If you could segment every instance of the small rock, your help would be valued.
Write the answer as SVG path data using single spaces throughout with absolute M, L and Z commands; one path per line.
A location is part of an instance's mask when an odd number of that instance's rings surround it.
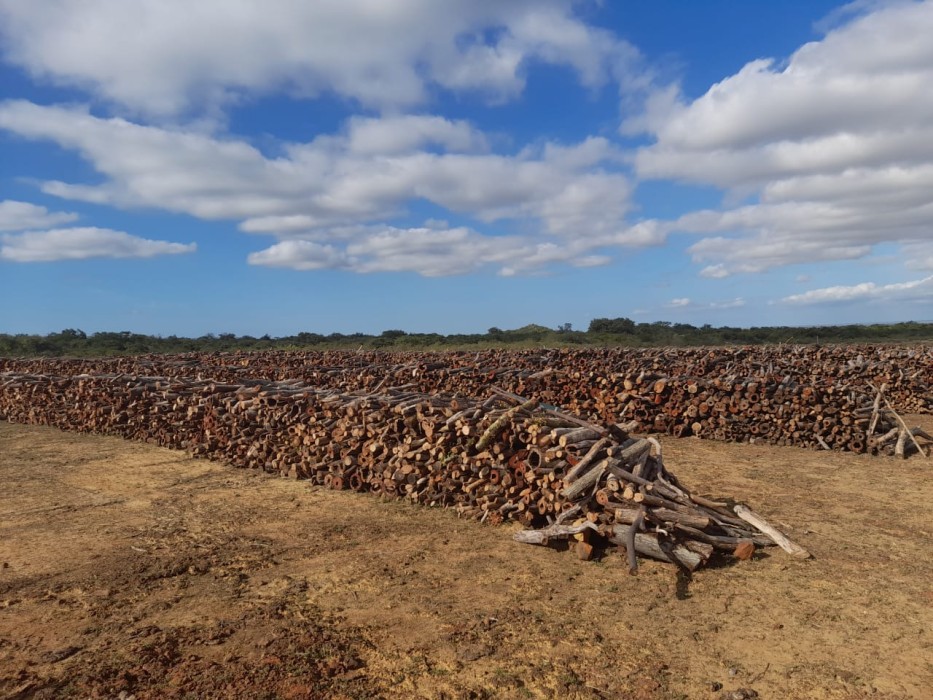
M 751 689 L 741 688 L 736 690 L 723 692 L 719 697 L 719 700 L 753 700 L 759 697 L 757 691 Z
M 466 662 L 471 662 L 488 655 L 490 652 L 489 648 L 483 645 L 477 644 L 468 644 L 459 648 L 456 655 L 456 656 L 459 661 Z
M 46 653 L 42 658 L 43 661 L 47 663 L 57 663 L 70 657 L 82 649 L 76 646 L 69 646 L 64 648 Z
M 711 682 L 710 685 L 710 691 L 713 692 L 717 692 L 721 690 L 722 690 L 722 684 L 718 682 Z

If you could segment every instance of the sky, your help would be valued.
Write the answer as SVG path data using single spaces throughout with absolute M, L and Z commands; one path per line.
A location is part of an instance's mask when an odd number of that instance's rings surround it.
M 415 332 L 470 333 L 535 324 L 585 329 L 594 317 L 738 326 L 933 321 L 933 1 L 897 0 L 746 2 L 494 0 L 121 0 L 0 0 L 0 333 L 50 333 L 66 328 L 173 335 Z

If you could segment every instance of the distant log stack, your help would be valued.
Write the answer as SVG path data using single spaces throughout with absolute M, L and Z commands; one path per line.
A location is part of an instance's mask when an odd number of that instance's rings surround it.
M 515 520 L 535 529 L 516 533 L 518 541 L 544 544 L 556 538 L 575 536 L 579 555 L 588 559 L 594 544 L 613 543 L 625 547 L 633 573 L 636 553 L 671 562 L 691 571 L 707 562 L 716 549 L 747 559 L 756 547 L 777 543 L 787 548 L 781 534 L 745 508 L 692 495 L 665 467 L 657 440 L 632 436 L 633 424 L 601 425 L 496 388 L 487 400 L 420 393 L 412 385 L 349 393 L 307 386 L 299 381 L 221 383 L 207 380 L 121 375 L 56 376 L 7 372 L 0 376 L 0 418 L 25 423 L 53 425 L 63 429 L 114 435 L 189 450 L 195 455 L 310 480 L 325 487 L 377 493 L 426 505 L 452 509 L 461 516 L 492 523 Z M 806 555 L 798 546 L 792 553 Z
M 869 431 L 877 386 L 884 384 L 889 407 L 881 418 L 892 421 L 894 413 L 933 413 L 933 349 L 927 346 L 768 347 L 622 350 L 614 349 L 405 353 L 373 352 L 323 352 L 195 353 L 178 356 L 149 356 L 86 360 L 70 359 L 0 360 L 0 371 L 62 375 L 105 374 L 157 375 L 169 379 L 197 379 L 231 385 L 256 377 L 269 381 L 299 380 L 306 385 L 348 394 L 408 383 L 418 392 L 484 398 L 489 384 L 557 406 L 598 423 L 635 422 L 638 432 L 729 441 L 762 443 L 869 453 L 894 453 L 898 437 L 882 440 L 895 426 L 881 424 Z M 911 439 L 905 452 L 918 449 Z

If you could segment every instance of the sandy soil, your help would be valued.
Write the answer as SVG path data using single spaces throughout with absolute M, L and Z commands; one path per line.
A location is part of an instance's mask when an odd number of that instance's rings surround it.
M 775 548 L 750 562 L 699 571 L 686 583 L 664 564 L 644 563 L 638 577 L 629 577 L 617 551 L 595 562 L 577 561 L 570 552 L 512 543 L 509 529 L 461 521 L 451 514 L 192 460 L 180 453 L 115 439 L 0 423 L 0 696 L 12 698 L 637 698 L 718 698 L 738 689 L 755 690 L 761 698 L 933 698 L 933 460 L 876 458 L 749 445 L 724 445 L 690 439 L 664 442 L 667 465 L 699 493 L 735 496 L 771 519 L 814 553 L 813 561 L 796 561 Z

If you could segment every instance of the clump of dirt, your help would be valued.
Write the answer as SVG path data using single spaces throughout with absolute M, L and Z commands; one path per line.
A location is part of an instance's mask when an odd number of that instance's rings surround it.
M 41 623 L 52 624 L 58 616 L 64 629 L 83 621 L 84 627 L 67 636 L 79 642 L 41 652 L 42 642 L 28 635 L 23 639 L 0 637 L 0 661 L 19 660 L 19 667 L 9 675 L 0 673 L 0 696 L 12 698 L 134 698 L 138 700 L 169 698 L 372 698 L 377 686 L 365 675 L 361 653 L 367 645 L 362 632 L 307 600 L 307 580 L 285 578 L 260 600 L 248 594 L 246 571 L 262 571 L 258 550 L 268 557 L 268 548 L 222 536 L 200 550 L 185 544 L 179 535 L 164 533 L 144 538 L 145 546 L 99 560 L 94 566 L 105 578 L 84 566 L 64 580 L 37 578 L 5 581 L 6 592 L 16 591 L 17 599 L 7 598 L 7 606 L 21 612 L 34 607 Z M 204 603 L 203 610 L 197 611 L 198 599 Z M 42 632 L 41 624 L 29 631 Z
M 371 698 L 375 692 L 373 684 L 361 672 L 360 637 L 320 610 L 301 602 L 295 595 L 283 595 L 277 602 L 258 609 L 246 610 L 213 623 L 162 628 L 150 625 L 124 631 L 108 629 L 106 642 L 85 651 L 74 646 L 63 651 L 64 659 L 46 656 L 46 662 L 62 661 L 44 678 L 25 668 L 0 687 L 10 698 L 133 698 L 140 700 L 167 698 L 333 698 Z

